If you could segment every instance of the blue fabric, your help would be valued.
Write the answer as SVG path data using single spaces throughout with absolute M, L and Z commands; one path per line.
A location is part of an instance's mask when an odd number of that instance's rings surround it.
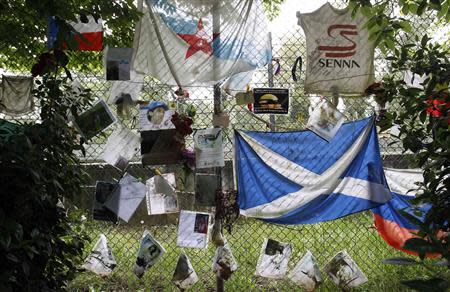
M 359 152 L 340 178 L 355 178 L 364 180 L 384 186 L 385 193 L 389 194 L 389 189 L 386 182 L 379 150 L 376 130 L 372 117 L 360 120 L 344 124 L 330 143 L 325 141 L 310 131 L 288 132 L 277 133 L 273 132 L 258 132 L 246 131 L 245 134 L 251 137 L 268 149 L 317 174 L 321 174 L 331 166 L 348 150 L 367 127 L 371 127 L 370 132 Z M 262 160 L 240 134 L 236 131 L 235 136 L 236 160 L 236 170 L 238 185 L 238 203 L 241 210 L 245 210 L 271 202 L 288 194 L 302 189 L 301 185 L 296 184 L 273 169 Z M 307 204 L 280 217 L 271 219 L 264 219 L 265 221 L 282 224 L 297 224 L 316 223 L 340 218 L 358 212 L 380 206 L 378 202 L 337 193 L 319 195 Z M 369 195 L 371 190 L 367 189 Z
M 385 219 L 397 223 L 400 227 L 405 228 L 412 230 L 417 230 L 420 228 L 412 223 L 402 215 L 399 211 L 402 210 L 406 212 L 415 217 L 423 222 L 426 212 L 431 208 L 431 204 L 425 204 L 417 208 L 424 213 L 420 217 L 413 213 L 414 209 L 409 202 L 409 201 L 415 197 L 411 196 L 408 196 L 392 192 L 392 200 L 378 207 L 372 209 L 372 213 L 379 215 Z

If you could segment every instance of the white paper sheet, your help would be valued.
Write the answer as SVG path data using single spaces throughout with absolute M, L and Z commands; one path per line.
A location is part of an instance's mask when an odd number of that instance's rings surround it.
M 175 271 L 172 278 L 172 281 L 179 289 L 186 290 L 192 287 L 199 280 L 198 276 L 193 267 L 189 259 L 185 253 L 181 253 L 179 257 Z
M 225 245 L 217 247 L 213 261 L 213 272 L 215 272 L 218 277 L 224 280 L 228 280 L 231 276 L 237 269 L 238 265 L 232 253 L 230 246 L 226 242 Z
M 105 276 L 110 274 L 117 265 L 114 257 L 112 253 L 107 244 L 107 240 L 105 234 L 100 234 L 100 237 L 96 243 L 93 249 L 87 258 L 82 266 L 85 269 L 93 272 L 100 275 Z
M 162 245 L 152 236 L 148 230 L 145 230 L 143 234 L 138 252 L 137 257 L 133 270 L 137 277 L 141 278 L 144 275 L 145 271 L 157 263 L 165 253 L 166 251 Z
M 265 239 L 262 247 L 259 259 L 257 265 L 255 275 L 275 279 L 280 279 L 284 277 L 288 268 L 288 264 L 292 251 L 291 245 L 288 243 L 279 242 L 274 240 L 269 239 Z
M 326 100 L 322 100 L 315 108 L 310 117 L 307 124 L 307 128 L 314 132 L 325 140 L 330 141 L 336 134 L 342 125 L 345 119 L 344 115 L 340 112 Z
M 139 152 L 140 142 L 140 137 L 123 125 L 119 125 L 109 137 L 108 139 L 102 156 L 105 161 L 119 169 L 124 170 L 127 166 L 130 160 Z
M 137 179 L 130 175 L 131 174 L 126 173 L 123 178 L 119 182 L 120 186 L 108 200 L 105 204 L 106 207 L 118 215 L 118 217 L 127 222 L 128 222 L 145 196 L 146 190 L 146 186 L 141 182 Z
M 157 175 L 147 180 L 146 185 L 147 190 L 146 195 L 146 201 L 147 205 L 148 215 L 152 215 L 169 213 L 178 212 L 178 202 L 175 190 L 176 184 L 175 175 L 172 173 L 167 173 L 169 174 Z
M 336 254 L 334 258 L 327 263 L 324 269 L 334 283 L 339 286 L 343 289 L 347 290 L 361 285 L 369 281 L 353 259 L 352 259 L 345 250 Z
M 312 291 L 316 290 L 323 281 L 322 275 L 319 268 L 318 264 L 315 258 L 308 249 L 305 254 L 292 270 L 288 273 L 288 278 L 299 286 L 302 290 L 307 291 Z
M 206 248 L 208 242 L 208 236 L 209 228 L 210 214 L 204 213 L 182 210 L 180 211 L 178 231 L 177 245 L 181 247 Z
M 199 129 L 194 132 L 195 153 L 196 161 L 196 168 L 222 167 L 225 165 L 224 160 L 223 146 L 222 135 L 222 128 L 210 128 L 208 129 Z

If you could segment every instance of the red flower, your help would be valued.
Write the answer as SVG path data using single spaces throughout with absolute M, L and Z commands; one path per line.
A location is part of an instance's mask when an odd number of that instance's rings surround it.
M 425 102 L 428 106 L 426 109 L 426 113 L 431 116 L 435 118 L 438 118 L 447 116 L 447 120 L 450 125 L 450 113 L 448 112 L 450 108 L 450 102 L 447 97 L 449 97 L 448 92 L 444 92 L 442 91 L 428 97 L 427 101 Z

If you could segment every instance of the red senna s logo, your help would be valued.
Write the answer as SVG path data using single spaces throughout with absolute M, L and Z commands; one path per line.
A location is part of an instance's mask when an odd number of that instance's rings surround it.
M 334 58 L 345 58 L 353 56 L 357 52 L 355 51 L 357 44 L 347 36 L 358 35 L 357 29 L 357 25 L 343 24 L 336 24 L 328 27 L 327 33 L 329 37 L 336 38 L 332 34 L 333 31 L 338 30 L 340 35 L 351 43 L 351 45 L 345 46 L 319 46 L 318 49 L 320 51 L 325 51 L 325 57 Z

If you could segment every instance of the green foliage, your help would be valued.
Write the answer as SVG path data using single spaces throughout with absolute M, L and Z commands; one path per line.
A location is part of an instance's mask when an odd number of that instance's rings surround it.
M 76 142 L 76 132 L 71 128 L 67 113 L 79 111 L 83 105 L 89 103 L 89 91 L 78 94 L 65 84 L 67 79 L 56 78 L 62 72 L 68 72 L 66 68 L 61 68 L 60 64 L 66 64 L 68 60 L 64 53 L 60 52 L 52 57 L 43 58 L 51 63 L 42 67 L 40 73 L 43 77 L 43 82 L 36 80 L 38 87 L 34 93 L 38 100 L 40 109 L 40 122 L 19 124 L 3 121 L 0 125 L 0 150 L 2 154 L 0 165 L 0 178 L 2 203 L 0 207 L 0 260 L 2 264 L 0 270 L 0 291 L 52 291 L 61 289 L 76 274 L 86 237 L 83 227 L 80 223 L 81 215 L 77 210 L 66 210 L 62 204 L 80 193 L 86 177 L 73 150 L 81 150 L 82 146 Z
M 130 47 L 132 43 L 134 27 L 139 15 L 133 0 L 120 0 L 116 1 L 102 0 L 78 0 L 74 1 L 60 0 L 46 0 L 40 1 L 22 0 L 8 1 L 0 0 L 0 34 L 8 37 L 0 39 L 0 67 L 12 70 L 22 70 L 31 68 L 23 66 L 31 66 L 38 55 L 46 50 L 46 41 L 48 17 L 56 16 L 60 24 L 67 24 L 62 26 L 61 41 L 64 41 L 64 37 L 68 36 L 67 31 L 73 29 L 64 21 L 75 21 L 78 15 L 94 15 L 94 17 L 100 17 L 108 24 L 104 34 L 104 45 L 120 47 Z M 70 63 L 69 67 L 77 70 L 92 71 L 93 69 L 100 70 L 101 62 L 99 54 L 94 52 L 85 52 L 73 51 L 69 53 L 73 60 L 84 60 L 84 63 Z
M 450 260 L 450 235 L 441 232 L 449 230 L 450 212 L 450 100 L 448 88 L 450 77 L 449 46 L 432 43 L 426 33 L 420 37 L 416 31 L 412 31 L 412 21 L 388 12 L 399 8 L 403 16 L 411 16 L 413 20 L 427 13 L 434 16 L 437 22 L 450 19 L 449 1 L 429 1 L 425 0 L 415 1 L 379 1 L 372 5 L 369 1 L 349 1 L 355 12 L 359 9 L 370 18 L 365 26 L 371 31 L 372 38 L 376 39 L 381 49 L 386 53 L 391 71 L 376 88 L 375 96 L 379 100 L 400 105 L 399 110 L 386 113 L 381 125 L 383 130 L 388 129 L 394 123 L 400 126 L 399 139 L 403 142 L 404 151 L 413 152 L 414 163 L 424 170 L 424 181 L 418 185 L 418 196 L 413 202 L 417 204 L 428 203 L 433 206 L 425 215 L 424 223 L 413 216 L 405 216 L 420 227 L 419 238 L 413 238 L 406 241 L 404 248 L 418 253 L 422 261 L 428 253 L 441 254 L 444 259 Z M 402 281 L 402 284 L 419 291 L 445 291 L 449 286 L 449 282 L 443 274 L 435 278 Z M 427 77 L 420 88 L 407 86 L 403 80 L 403 74 L 409 70 L 417 78 L 421 76 Z M 386 259 L 385 264 L 415 264 L 411 261 L 404 259 Z
M 269 20 L 272 20 L 279 15 L 280 11 L 280 8 L 281 4 L 285 2 L 285 0 L 263 0 L 263 6 Z

